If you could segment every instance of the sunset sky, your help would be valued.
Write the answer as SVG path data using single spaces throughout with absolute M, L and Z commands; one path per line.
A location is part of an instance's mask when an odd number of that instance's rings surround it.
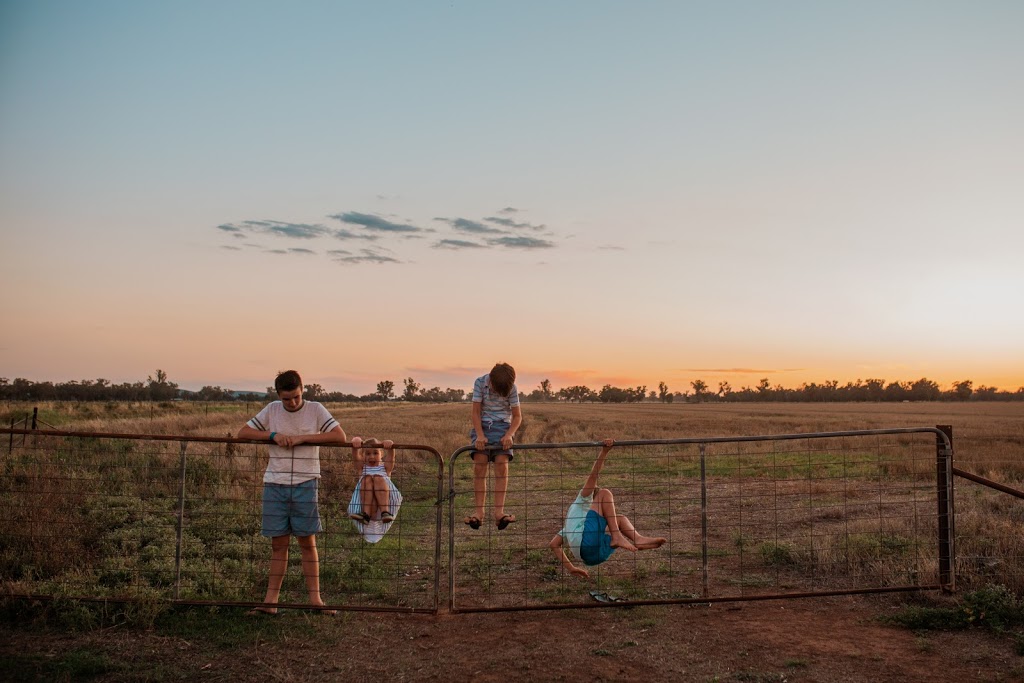
M 865 379 L 957 381 L 1017 390 L 1024 379 L 1024 1 L 996 1 L 489 2 L 477 0 L 358 2 L 2 0 L 0 4 L 0 280 L 4 297 L 0 339 L 0 377 L 58 381 L 103 378 L 116 382 L 143 380 L 160 367 L 181 387 L 265 388 L 279 369 L 294 368 L 329 391 L 369 394 L 380 379 L 466 389 L 497 360 L 514 364 L 525 392 L 547 377 L 555 387 L 659 384 L 684 392 L 693 380 L 742 386 Z

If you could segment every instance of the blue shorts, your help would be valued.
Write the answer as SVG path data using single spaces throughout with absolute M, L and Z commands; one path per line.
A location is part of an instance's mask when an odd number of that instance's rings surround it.
M 510 422 L 500 421 L 494 422 L 482 422 L 482 425 L 487 443 L 487 454 L 489 462 L 494 462 L 495 456 L 501 454 L 507 455 L 509 463 L 513 460 L 514 454 L 512 449 L 502 449 L 501 440 L 509 430 L 511 426 Z M 475 446 L 477 434 L 474 426 L 469 433 L 471 444 Z
M 322 531 L 322 527 L 318 509 L 318 480 L 314 478 L 297 485 L 264 484 L 262 522 L 261 534 L 269 538 L 290 535 L 301 537 L 313 535 Z
M 606 519 L 594 510 L 588 510 L 585 522 L 582 541 L 580 547 L 580 559 L 584 564 L 591 566 L 600 564 L 607 560 L 613 553 L 615 549 L 611 547 L 611 538 L 610 534 L 605 533 L 607 526 Z

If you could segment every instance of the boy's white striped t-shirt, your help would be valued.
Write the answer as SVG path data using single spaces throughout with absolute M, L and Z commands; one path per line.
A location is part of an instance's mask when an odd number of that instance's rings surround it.
M 474 383 L 472 402 L 482 404 L 481 409 L 482 423 L 499 421 L 510 422 L 512 413 L 511 408 L 520 405 L 518 390 L 517 386 L 513 383 L 510 394 L 506 396 L 501 396 L 492 388 L 488 374 L 477 378 Z
M 322 404 L 312 401 L 304 401 L 299 410 L 292 412 L 287 411 L 279 400 L 267 405 L 253 418 L 247 424 L 254 429 L 292 435 L 326 433 L 340 425 Z M 264 483 L 294 485 L 320 477 L 319 445 L 305 444 L 289 449 L 271 443 L 269 462 L 263 478 Z

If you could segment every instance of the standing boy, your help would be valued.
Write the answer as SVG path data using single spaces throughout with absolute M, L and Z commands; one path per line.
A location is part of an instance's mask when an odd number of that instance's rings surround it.
M 270 606 L 278 602 L 288 562 L 290 536 L 295 535 L 302 555 L 302 567 L 310 603 L 315 606 L 323 606 L 319 586 L 319 563 L 315 534 L 322 530 L 318 507 L 318 481 L 320 477 L 319 444 L 344 444 L 347 438 L 342 428 L 322 404 L 311 401 L 304 401 L 302 379 L 296 371 L 290 370 L 279 374 L 275 380 L 275 389 L 280 400 L 267 405 L 239 431 L 238 438 L 270 441 L 270 457 L 264 477 L 262 525 L 261 534 L 272 539 L 272 555 L 265 603 Z M 256 607 L 252 612 L 276 614 L 277 607 Z
M 568 558 L 562 546 L 568 544 L 576 557 L 584 564 L 590 566 L 601 564 L 609 558 L 617 547 L 631 552 L 658 548 L 668 540 L 662 537 L 649 537 L 639 534 L 627 517 L 616 512 L 614 499 L 609 489 L 596 487 L 598 476 L 614 443 L 612 439 L 603 440 L 603 446 L 582 489 L 568 510 L 564 527 L 553 538 L 549 545 L 564 568 L 574 575 L 586 578 L 590 575 L 585 569 L 575 566 Z
M 475 513 L 463 521 L 473 529 L 479 529 L 484 515 L 488 464 L 493 462 L 494 478 L 494 517 L 497 528 L 502 531 L 511 523 L 516 522 L 516 516 L 505 513 L 504 508 L 508 482 L 508 464 L 513 458 L 512 444 L 514 436 L 522 422 L 518 390 L 515 384 L 516 373 L 513 367 L 506 363 L 497 363 L 488 374 L 477 378 L 474 384 L 472 400 L 472 429 L 469 436 L 475 448 L 472 457 L 474 463 L 474 483 Z

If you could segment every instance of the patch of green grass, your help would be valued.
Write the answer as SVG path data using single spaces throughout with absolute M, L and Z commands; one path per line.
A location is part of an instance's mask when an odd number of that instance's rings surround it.
M 230 650 L 250 644 L 259 639 L 275 639 L 288 634 L 313 634 L 314 629 L 312 620 L 303 618 L 305 614 L 283 609 L 277 616 L 247 616 L 241 608 L 206 608 L 184 608 L 171 610 L 156 620 L 155 625 L 163 635 L 176 636 L 189 640 L 201 641 L 219 650 Z
M 1024 628 L 1024 600 L 1019 599 L 1013 592 L 1001 585 L 991 585 L 964 594 L 956 604 L 947 606 L 935 607 L 912 605 L 906 607 L 895 614 L 885 617 L 884 621 L 915 630 L 955 630 L 975 626 L 984 627 L 999 633 Z M 1024 638 L 1023 634 L 1018 634 L 1017 638 Z
M 766 542 L 760 545 L 760 552 L 763 562 L 769 566 L 794 566 L 797 562 L 797 556 L 794 547 L 785 543 Z

